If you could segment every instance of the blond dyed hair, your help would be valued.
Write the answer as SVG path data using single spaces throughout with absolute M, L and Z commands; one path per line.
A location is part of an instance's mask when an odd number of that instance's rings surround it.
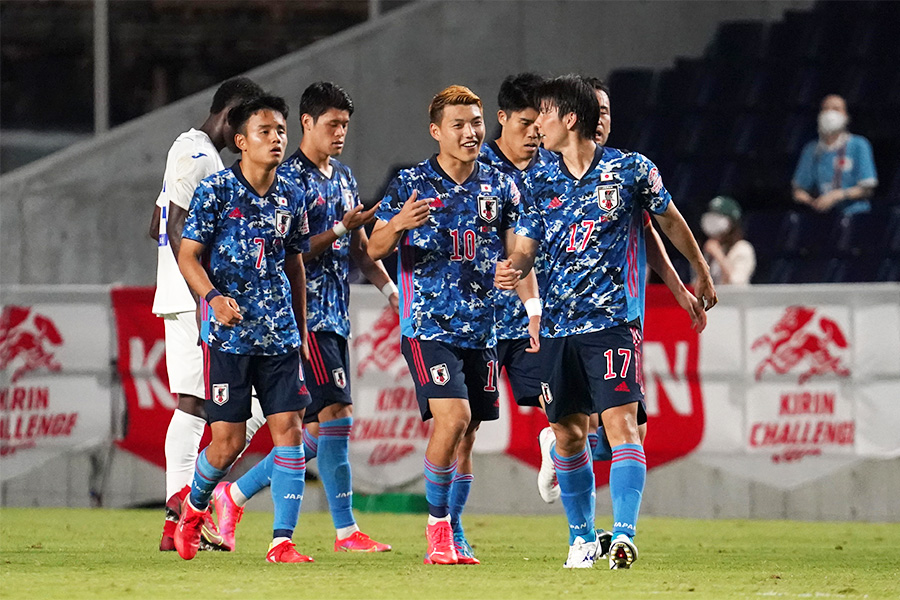
M 445 107 L 455 105 L 476 105 L 483 111 L 481 99 L 468 88 L 460 85 L 451 85 L 434 96 L 429 106 L 429 114 L 430 122 L 439 125 L 441 121 Z

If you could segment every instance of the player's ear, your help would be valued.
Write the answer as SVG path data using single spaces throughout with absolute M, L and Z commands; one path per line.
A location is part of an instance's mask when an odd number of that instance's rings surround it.
M 312 129 L 314 123 L 314 119 L 308 113 L 304 113 L 301 117 L 301 125 L 303 130 Z
M 247 143 L 246 136 L 240 132 L 236 132 L 234 136 L 235 146 L 239 149 L 237 150 L 243 151 L 247 149 Z
M 501 126 L 505 126 L 506 122 L 507 122 L 508 118 L 504 110 L 500 109 L 497 113 L 497 117 L 498 121 Z
M 430 133 L 433 138 L 440 143 L 441 140 L 440 135 L 440 129 L 438 125 L 434 123 L 430 123 L 429 127 Z
M 573 112 L 569 112 L 565 117 L 564 121 L 568 130 L 573 130 L 577 121 L 577 115 Z

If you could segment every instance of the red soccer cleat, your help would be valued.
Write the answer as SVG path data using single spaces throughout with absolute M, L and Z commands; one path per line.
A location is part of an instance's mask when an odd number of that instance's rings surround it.
M 200 545 L 201 531 L 204 525 L 204 519 L 208 515 L 208 511 L 199 511 L 190 506 L 189 497 L 184 499 L 181 510 L 181 514 L 173 536 L 175 547 L 180 557 L 186 560 L 191 560 L 196 554 Z
M 309 563 L 314 562 L 312 557 L 300 554 L 296 551 L 294 543 L 290 540 L 285 540 L 277 545 L 271 545 L 266 556 L 266 561 L 272 563 Z
M 165 507 L 165 518 L 164 527 L 159 547 L 159 551 L 175 551 L 175 548 L 173 536 L 181 513 L 181 505 L 189 491 L 189 487 L 185 486 L 182 490 L 170 497 L 167 501 Z
M 218 532 L 221 536 L 223 541 L 221 546 L 228 551 L 234 551 L 236 546 L 235 537 L 236 526 L 240 521 L 244 512 L 244 508 L 235 504 L 228 490 L 232 484 L 222 482 L 217 485 L 214 491 L 212 499 L 212 504 L 215 511 L 218 522 Z
M 393 548 L 389 545 L 377 542 L 373 540 L 367 535 L 358 531 L 345 538 L 336 540 L 334 546 L 334 552 L 387 552 Z
M 428 525 L 426 529 L 426 536 L 428 544 L 427 552 L 423 562 L 426 564 L 436 564 L 451 565 L 458 564 L 458 557 L 454 546 L 453 537 L 453 532 L 449 522 L 445 521 L 440 521 L 433 525 Z

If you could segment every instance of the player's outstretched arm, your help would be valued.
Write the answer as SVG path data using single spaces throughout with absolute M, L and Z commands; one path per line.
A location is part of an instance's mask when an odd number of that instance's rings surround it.
M 226 327 L 232 327 L 242 320 L 239 306 L 233 298 L 223 295 L 214 287 L 201 263 L 200 258 L 205 250 L 206 246 L 194 240 L 187 239 L 182 241 L 178 261 L 181 272 L 190 288 L 199 296 L 205 298 L 214 311 L 217 322 Z
M 404 232 L 419 227 L 428 221 L 430 214 L 430 199 L 417 200 L 418 191 L 414 190 L 399 212 L 388 221 L 378 220 L 375 226 L 368 245 L 368 253 L 372 260 L 381 260 L 393 252 Z
M 304 261 L 300 254 L 287 254 L 285 258 L 284 269 L 291 288 L 291 301 L 294 314 L 301 337 L 301 346 L 300 351 L 303 358 L 309 360 L 307 318 L 306 285 L 306 279 Z
M 506 239 L 507 260 L 498 262 L 495 271 L 495 284 L 498 288 L 510 290 L 515 289 L 521 279 L 530 272 L 534 264 L 535 257 L 538 247 L 538 241 L 524 236 L 517 235 L 510 230 L 507 234 Z
M 310 250 L 302 255 L 304 263 L 308 263 L 329 249 L 337 239 L 354 232 L 373 221 L 377 205 L 366 211 L 361 203 L 344 214 L 341 223 L 321 233 L 315 235 L 310 238 Z
M 678 304 L 689 314 L 693 328 L 699 333 L 705 329 L 707 321 L 706 315 L 701 303 L 684 285 L 674 267 L 659 235 L 650 223 L 645 227 L 646 237 L 646 256 L 648 265 L 658 274 L 672 293 Z
M 698 277 L 695 292 L 696 297 L 702 302 L 705 310 L 712 308 L 718 301 L 708 266 L 696 241 L 687 224 L 673 202 L 670 202 L 667 208 L 662 214 L 656 215 L 657 220 L 666 236 L 670 239 L 677 249 L 687 258 Z
M 399 293 L 397 289 L 380 260 L 372 260 L 367 251 L 369 242 L 368 237 L 364 229 L 360 228 L 351 234 L 350 250 L 351 256 L 356 264 L 368 280 L 382 291 L 391 306 L 395 311 L 399 311 Z

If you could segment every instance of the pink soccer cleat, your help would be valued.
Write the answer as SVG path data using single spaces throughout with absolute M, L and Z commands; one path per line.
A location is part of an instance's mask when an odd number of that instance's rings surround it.
M 182 503 L 181 514 L 173 536 L 174 540 L 174 545 L 180 557 L 186 560 L 191 560 L 196 554 L 200 546 L 201 530 L 203 527 L 205 517 L 209 511 L 198 511 L 191 506 L 187 496 Z
M 223 482 L 217 485 L 212 496 L 212 503 L 218 522 L 218 533 L 221 535 L 223 548 L 228 551 L 234 551 L 236 546 L 235 537 L 236 526 L 240 521 L 244 512 L 244 508 L 235 504 L 231 496 L 229 489 L 232 484 Z
M 266 556 L 266 561 L 272 563 L 309 563 L 314 562 L 313 558 L 309 556 L 303 555 L 296 551 L 294 543 L 290 540 L 285 540 L 277 545 L 271 544 Z
M 377 542 L 373 540 L 367 535 L 358 531 L 343 539 L 337 539 L 334 544 L 334 552 L 386 552 L 391 551 L 392 547 L 389 545 Z
M 440 521 L 433 525 L 428 525 L 426 529 L 426 536 L 428 544 L 427 552 L 423 562 L 426 564 L 434 564 L 451 565 L 458 564 L 458 556 L 454 546 L 452 529 L 449 522 L 444 521 Z

